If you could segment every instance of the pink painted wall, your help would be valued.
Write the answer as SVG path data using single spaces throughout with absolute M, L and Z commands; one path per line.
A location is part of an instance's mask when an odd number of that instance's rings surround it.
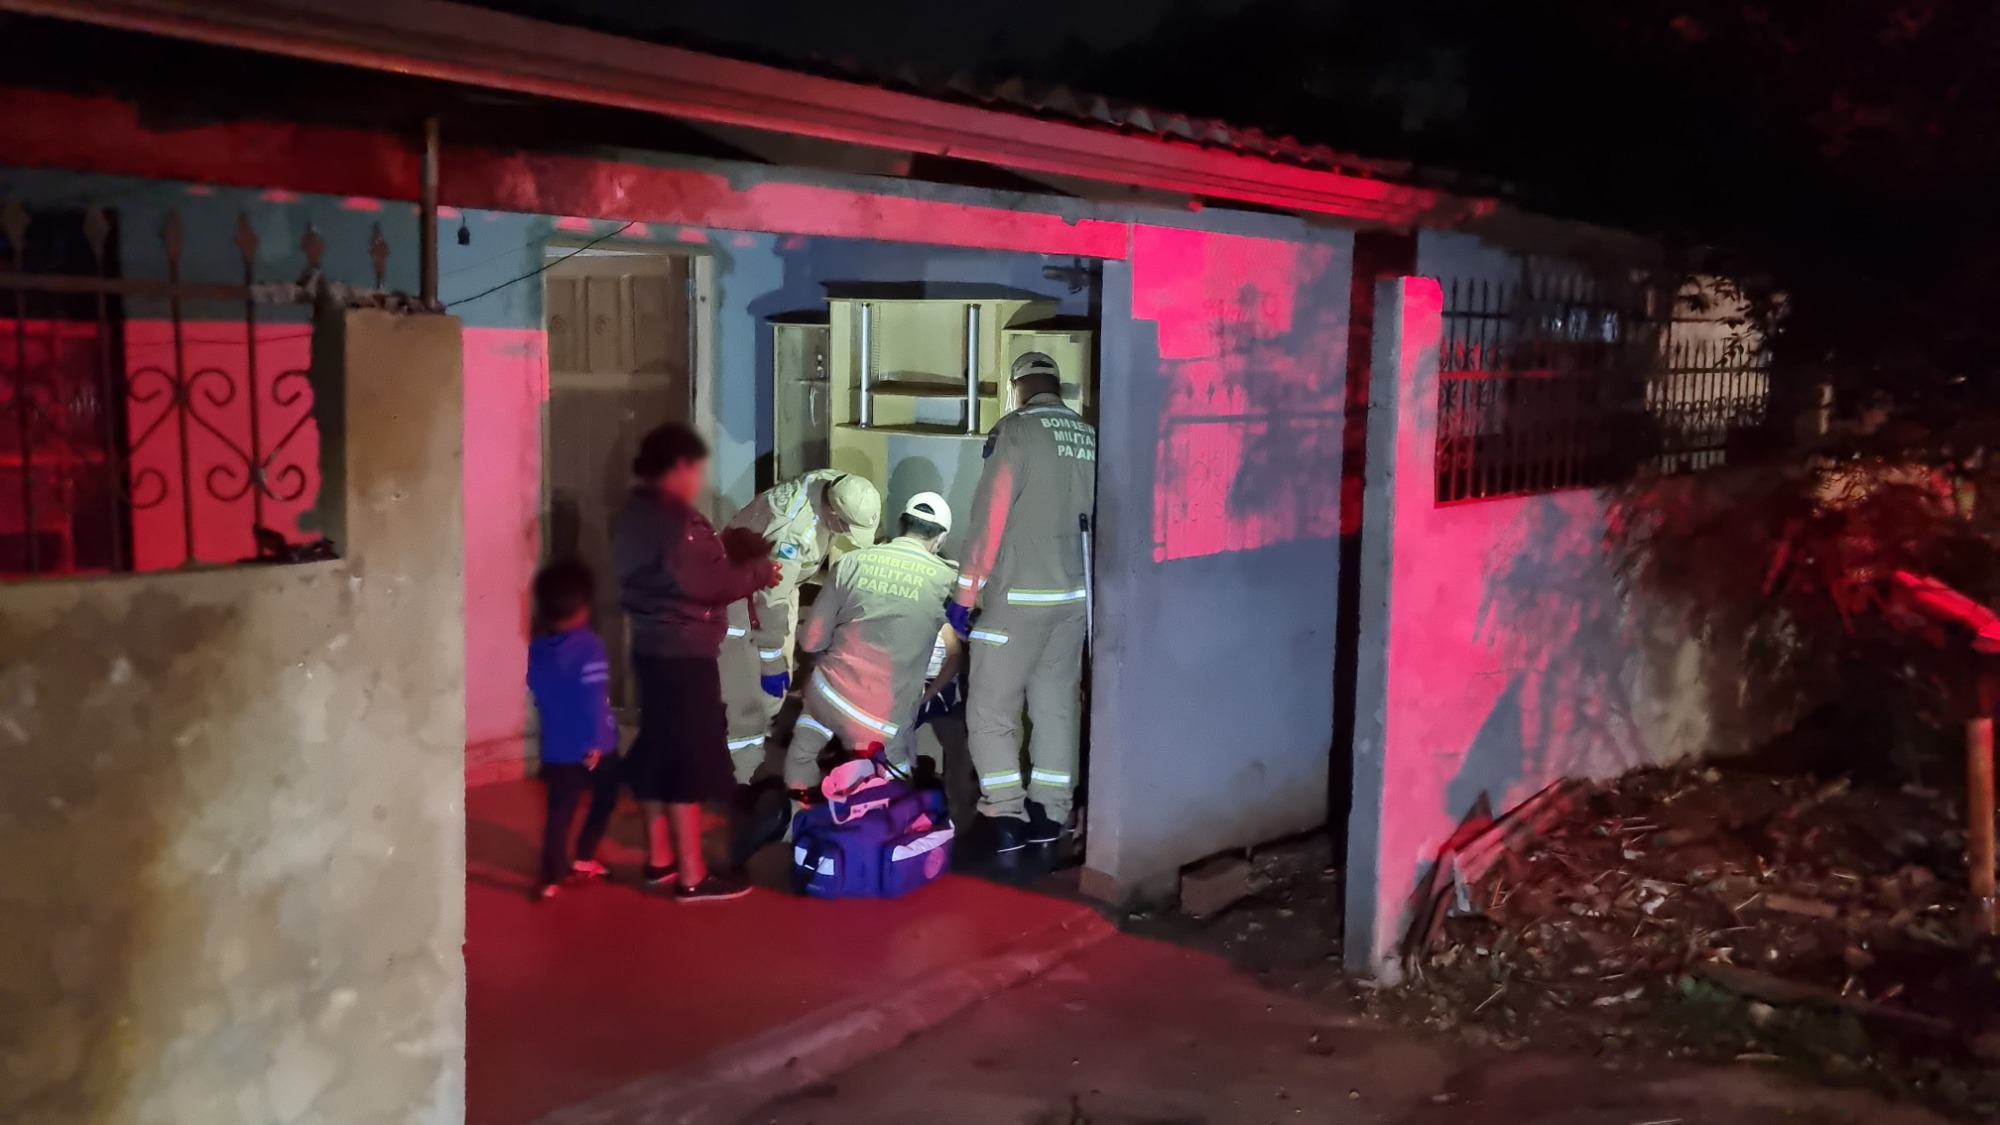
M 1398 944 L 1407 926 L 1407 898 L 1445 840 L 1483 794 L 1498 813 L 1562 778 L 1600 778 L 1710 750 L 1711 731 L 1698 647 L 1669 629 L 1655 633 L 1617 584 L 1615 559 L 1605 547 L 1607 499 L 1589 490 L 1441 506 L 1435 503 L 1434 459 L 1441 296 L 1438 282 L 1418 277 L 1397 283 L 1399 299 L 1378 305 L 1376 384 L 1369 443 L 1370 465 L 1364 511 L 1363 725 L 1374 707 L 1374 730 L 1357 733 L 1356 821 L 1350 833 L 1350 859 L 1373 878 L 1372 902 L 1350 913 L 1372 918 L 1358 937 L 1379 959 Z
M 467 769 L 469 783 L 521 776 L 528 760 L 522 742 L 528 714 L 525 685 L 529 616 L 528 591 L 540 549 L 541 427 L 548 389 L 545 333 L 540 330 L 468 327 L 464 330 L 466 611 Z
M 1336 535 L 1339 524 L 1339 448 L 1343 377 L 1334 332 L 1345 332 L 1345 310 L 1324 299 L 1323 280 L 1340 254 L 1330 245 L 1138 225 L 1133 232 L 1133 317 L 1156 324 L 1161 374 L 1167 381 L 1156 460 L 1154 558 L 1160 561 L 1259 548 L 1301 538 Z

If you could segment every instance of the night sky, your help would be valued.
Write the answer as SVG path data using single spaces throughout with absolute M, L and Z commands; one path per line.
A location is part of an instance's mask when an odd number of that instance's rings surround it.
M 927 70 L 963 69 L 996 59 L 1034 59 L 1050 54 L 1073 34 L 1100 48 L 1114 47 L 1146 35 L 1171 11 L 1198 7 L 1213 11 L 1238 6 L 1246 0 L 1015 0 L 962 6 L 931 0 L 744 0 L 740 2 L 641 4 L 628 0 L 578 0 L 569 6 L 592 15 L 665 29 L 679 29 L 708 41 L 770 49 L 790 56 L 850 57 L 876 66 L 910 63 Z

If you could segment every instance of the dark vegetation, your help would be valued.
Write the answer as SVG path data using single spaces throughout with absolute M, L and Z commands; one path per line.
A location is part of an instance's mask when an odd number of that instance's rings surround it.
M 1101 57 L 1073 45 L 1036 70 L 1044 78 L 1464 175 L 1472 188 L 1495 186 L 1530 208 L 1652 234 L 1679 248 L 1710 247 L 1728 271 L 1755 282 L 1763 296 L 1788 295 L 1777 361 L 1793 400 L 1823 381 L 1857 391 L 1890 386 L 1904 410 L 1934 419 L 1955 417 L 1969 400 L 1992 401 L 1998 326 L 1988 311 L 2000 293 L 2000 227 L 1986 201 L 2000 174 L 2000 6 L 1969 0 L 1546 0 L 1531 4 L 1425 0 L 1396 5 L 1259 0 L 1216 17 L 1194 5 L 1167 20 L 1153 39 Z
M 1966 0 L 1546 0 L 1531 4 L 1427 0 L 1395 5 L 1256 0 L 1218 15 L 1189 4 L 1148 40 L 1105 55 L 1071 44 L 1035 70 L 1043 78 L 1414 164 L 1534 210 L 1651 234 L 1681 259 L 1738 280 L 1772 343 L 1776 473 L 1710 474 L 1666 488 L 1645 481 L 1627 490 L 1614 543 L 1630 582 L 1695 634 L 1719 641 L 1748 683 L 1741 707 L 1765 728 L 1812 715 L 1903 757 L 1944 746 L 1974 703 L 1976 666 L 1962 640 L 1890 613 L 1884 583 L 1898 569 L 1938 578 L 1984 604 L 2000 601 L 2000 555 L 1989 532 L 2000 488 L 1982 489 L 2000 417 L 2000 223 L 1986 199 L 2000 182 L 2000 5 Z M 1834 388 L 1831 432 L 1816 432 L 1824 386 Z M 1861 424 L 1869 403 L 1885 406 L 1886 424 Z

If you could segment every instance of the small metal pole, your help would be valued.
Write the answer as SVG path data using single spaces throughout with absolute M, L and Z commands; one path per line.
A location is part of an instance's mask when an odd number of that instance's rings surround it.
M 1094 589 L 1091 515 L 1079 514 L 1079 526 L 1083 567 L 1082 572 L 1085 596 L 1086 622 L 1086 649 L 1094 658 L 1094 632 L 1095 608 Z
M 1975 925 L 1979 933 L 1993 935 L 2000 932 L 2000 911 L 1996 911 L 1995 834 L 1995 800 L 1993 724 L 1990 715 L 1982 715 L 1967 722 L 1966 737 L 1968 790 L 1967 805 L 1968 822 L 1967 845 L 1970 886 Z
M 860 305 L 859 340 L 859 391 L 858 420 L 860 428 L 868 428 L 872 423 L 872 331 L 873 305 L 865 302 Z
M 421 172 L 420 219 L 420 298 L 425 307 L 435 307 L 438 299 L 438 196 L 440 153 L 440 132 L 439 119 L 433 116 L 427 118 L 424 125 L 424 147 Z
M 965 369 L 966 391 L 966 434 L 977 435 L 980 431 L 979 354 L 980 345 L 979 332 L 980 327 L 979 304 L 967 304 L 966 309 L 966 348 Z

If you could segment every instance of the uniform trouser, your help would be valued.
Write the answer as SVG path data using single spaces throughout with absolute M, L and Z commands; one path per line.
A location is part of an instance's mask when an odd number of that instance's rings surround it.
M 727 719 L 728 744 L 737 781 L 746 784 L 765 758 L 768 733 L 783 701 L 765 694 L 760 686 L 760 663 L 754 647 L 746 637 L 732 635 L 726 639 L 721 650 L 719 662 Z
M 765 759 L 765 745 L 784 700 L 767 695 L 761 688 L 762 659 L 748 635 L 749 613 L 747 601 L 729 606 L 729 631 L 719 656 L 728 724 L 729 745 L 737 781 L 746 784 Z M 791 669 L 797 626 L 797 598 L 786 605 L 785 631 L 782 646 L 785 666 Z
M 837 737 L 850 755 L 877 743 L 884 743 L 884 753 L 891 765 L 902 771 L 908 772 L 915 739 L 912 725 L 907 723 L 896 726 L 893 736 L 858 720 L 827 698 L 816 675 L 802 693 L 802 706 L 787 753 L 784 774 L 787 787 L 793 789 L 815 789 L 823 779 L 817 759 L 828 744 Z
M 1034 799 L 1059 825 L 1070 816 L 1079 750 L 1081 674 L 1087 620 L 1081 603 L 1053 606 L 1000 606 L 983 612 L 972 631 L 967 708 L 969 752 L 978 775 L 981 794 L 979 810 L 985 816 L 1026 819 L 1025 799 Z M 1032 727 L 1025 775 L 1022 766 L 1022 718 L 1024 707 Z

